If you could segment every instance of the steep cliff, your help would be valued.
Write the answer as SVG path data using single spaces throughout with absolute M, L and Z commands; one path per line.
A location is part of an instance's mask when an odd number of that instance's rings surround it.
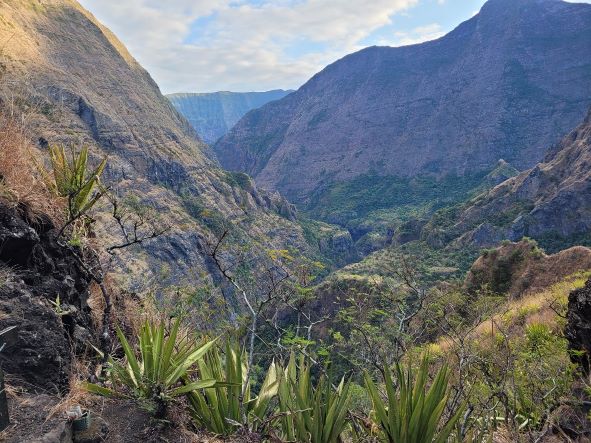
M 294 202 L 314 208 L 336 186 L 355 192 L 359 183 L 371 183 L 374 177 L 401 185 L 371 188 L 386 198 L 391 191 L 403 194 L 414 185 L 412 179 L 430 177 L 432 181 L 454 176 L 462 186 L 472 186 L 477 174 L 487 174 L 501 158 L 520 170 L 531 167 L 544 158 L 547 147 L 556 142 L 579 122 L 591 103 L 591 5 L 568 3 L 557 0 L 489 0 L 478 14 L 439 40 L 400 48 L 372 47 L 345 57 L 324 69 L 293 94 L 246 115 L 214 148 L 224 168 L 249 172 L 261 186 L 279 190 Z M 354 207 L 348 218 L 358 216 Z
M 302 229 L 294 223 L 294 210 L 280 195 L 259 191 L 248 179 L 238 180 L 220 169 L 216 162 L 208 157 L 207 149 L 187 122 L 161 93 L 149 75 L 133 58 L 111 32 L 99 23 L 74 0 L 9 0 L 0 3 L 0 39 L 3 43 L 0 74 L 3 110 L 15 107 L 26 116 L 31 136 L 38 141 L 42 157 L 48 143 L 89 145 L 94 159 L 109 155 L 108 165 L 104 175 L 106 183 L 121 196 L 134 195 L 143 204 L 155 207 L 165 223 L 173 227 L 166 235 L 122 253 L 117 266 L 130 286 L 144 286 L 152 276 L 163 282 L 193 281 L 213 271 L 205 250 L 205 238 L 216 233 L 226 223 L 232 224 L 237 232 L 236 237 L 262 248 L 294 248 L 314 255 L 304 238 Z M 98 217 L 97 229 L 101 240 L 108 244 L 113 230 L 108 217 L 104 214 Z
M 569 347 L 573 350 L 572 359 L 581 365 L 588 375 L 591 367 L 591 279 L 586 282 L 584 287 L 571 292 L 568 301 L 568 321 L 565 330 L 565 335 L 569 341 Z
M 90 348 L 91 343 L 98 345 L 95 329 L 88 304 L 91 279 L 79 262 L 74 252 L 59 244 L 56 239 L 57 231 L 49 218 L 44 215 L 31 216 L 24 207 L 13 208 L 0 199 L 0 329 L 15 327 L 1 338 L 5 346 L 0 355 L 3 370 L 14 377 L 15 383 L 25 384 L 28 389 L 49 392 L 62 391 L 67 389 L 75 353 L 82 354 Z
M 226 91 L 211 93 L 178 93 L 167 95 L 167 97 L 178 111 L 185 117 L 206 143 L 212 144 L 227 133 L 248 111 L 261 107 L 267 103 L 280 99 L 294 91 L 278 90 L 262 92 L 251 92 L 239 93 Z

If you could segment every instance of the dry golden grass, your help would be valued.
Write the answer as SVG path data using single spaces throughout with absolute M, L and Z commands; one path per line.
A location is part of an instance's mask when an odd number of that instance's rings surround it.
M 556 311 L 565 306 L 567 302 L 569 293 L 573 290 L 582 287 L 589 276 L 589 272 L 584 273 L 580 272 L 572 275 L 544 290 L 531 294 L 520 299 L 510 301 L 499 311 L 500 313 L 492 317 L 492 321 L 496 324 L 500 324 L 510 328 L 521 328 L 534 323 L 541 323 L 553 328 L 557 327 L 559 318 Z M 481 324 L 475 331 L 476 335 L 490 334 L 490 319 Z
M 19 393 L 17 389 L 6 383 L 4 390 L 5 390 L 8 401 L 13 402 L 18 402 L 20 408 L 22 400 L 21 399 Z M 0 442 L 7 441 L 13 431 L 14 431 L 15 425 L 14 423 L 10 423 L 7 428 L 0 432 Z
M 36 160 L 35 149 L 25 130 L 24 124 L 20 121 L 18 116 L 6 111 L 0 113 L 0 196 L 5 202 L 14 206 L 24 207 L 34 214 L 47 214 L 58 224 L 63 218 L 64 201 L 50 191 L 44 177 L 44 173 Z
M 82 380 L 75 386 L 70 385 L 70 390 L 66 396 L 62 397 L 56 405 L 51 408 L 45 420 L 50 420 L 53 418 L 66 419 L 67 415 L 67 412 L 76 406 L 79 406 L 83 409 L 88 409 L 93 400 L 93 395 L 83 388 Z
M 90 288 L 90 295 L 88 299 L 87 298 L 87 303 L 91 311 L 91 315 L 93 324 L 98 331 L 102 329 L 103 314 L 106 304 L 103 296 L 101 292 L 99 287 L 94 283 Z
M 556 311 L 566 306 L 569 293 L 573 290 L 582 287 L 585 283 L 590 274 L 589 272 L 579 272 L 568 277 L 544 290 L 531 294 L 520 299 L 509 301 L 506 306 L 501 312 L 505 312 L 494 317 L 495 322 L 502 323 L 510 327 L 523 327 L 535 323 L 541 323 L 553 328 L 557 327 L 559 317 Z M 484 324 L 478 328 L 482 331 L 488 327 Z
M 521 335 L 528 324 L 543 324 L 553 329 L 560 327 L 560 318 L 557 311 L 566 306 L 569 294 L 572 290 L 582 287 L 590 276 L 591 272 L 579 272 L 565 278 L 560 282 L 555 284 L 544 290 L 527 295 L 522 298 L 511 300 L 499 307 L 496 314 L 480 323 L 471 331 L 469 338 L 485 345 L 491 340 L 494 340 L 494 333 L 500 328 L 511 336 Z M 449 337 L 442 337 L 435 343 L 428 345 L 430 352 L 435 355 L 443 355 L 449 352 L 455 344 Z
M 125 334 L 133 341 L 135 336 L 139 335 L 141 327 L 146 320 L 157 321 L 168 317 L 158 311 L 150 299 L 146 297 L 140 297 L 136 294 L 123 291 L 121 289 L 112 275 L 106 274 L 104 284 L 111 299 L 112 306 L 110 320 L 110 324 L 120 327 Z M 91 310 L 91 314 L 94 327 L 99 331 L 103 329 L 104 312 L 106 305 L 105 299 L 98 285 L 93 284 L 90 289 L 90 295 L 87 302 Z
M 53 418 L 65 419 L 67 411 L 72 407 L 78 405 L 84 408 L 91 405 L 94 396 L 87 391 L 84 387 L 84 382 L 87 382 L 92 372 L 93 363 L 85 358 L 74 356 L 70 364 L 68 390 L 66 394 L 56 396 L 54 405 L 49 410 L 45 419 L 47 421 Z
M 50 407 L 55 403 L 55 399 L 47 394 L 42 394 L 34 395 L 28 392 L 24 386 L 22 380 L 12 375 L 5 374 L 5 390 L 8 400 L 10 423 L 8 427 L 0 433 L 0 441 L 30 441 L 30 439 L 16 439 L 34 427 L 41 428 L 48 412 Z
M 125 333 L 135 336 L 139 334 L 141 327 L 146 320 L 158 321 L 162 318 L 148 298 L 141 298 L 135 294 L 127 292 L 123 292 L 119 291 L 111 293 L 114 294 L 113 308 L 112 312 L 113 316 L 112 320 L 114 324 L 118 325 Z M 112 284 L 110 287 L 115 288 Z
M 493 433 L 492 439 L 493 443 L 519 443 L 519 440 L 516 440 L 516 436 L 507 429 L 501 426 Z

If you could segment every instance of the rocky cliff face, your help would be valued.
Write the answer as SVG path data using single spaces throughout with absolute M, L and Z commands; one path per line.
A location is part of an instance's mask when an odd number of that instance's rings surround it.
M 441 39 L 417 45 L 396 48 L 372 47 L 343 58 L 317 74 L 295 93 L 246 115 L 214 148 L 223 166 L 231 170 L 245 171 L 253 175 L 259 185 L 280 191 L 296 203 L 308 203 L 336 183 L 346 182 L 362 175 L 402 177 L 460 175 L 491 170 L 500 158 L 521 170 L 531 167 L 544 158 L 547 148 L 579 122 L 591 103 L 591 69 L 591 5 L 567 3 L 557 0 L 489 0 L 478 14 Z
M 179 283 L 212 270 L 205 251 L 205 238 L 225 223 L 232 223 L 246 242 L 250 240 L 264 248 L 279 249 L 294 248 L 312 254 L 303 236 L 302 229 L 293 223 L 294 209 L 279 195 L 260 192 L 252 184 L 235 180 L 208 157 L 207 149 L 187 122 L 161 93 L 149 75 L 132 57 L 118 40 L 74 0 L 8 0 L 0 4 L 0 39 L 3 43 L 0 74 L 3 107 L 14 106 L 25 113 L 32 137 L 38 141 L 42 155 L 47 143 L 88 144 L 95 159 L 108 154 L 109 160 L 104 176 L 106 183 L 121 195 L 137 195 L 141 203 L 155 207 L 165 223 L 173 227 L 167 234 L 141 247 L 124 253 L 117 265 L 130 286 L 141 286 L 155 276 L 162 280 L 162 269 L 167 268 L 168 281 Z M 101 239 L 108 244 L 113 233 L 107 216 L 99 214 L 97 228 Z
M 278 90 L 262 92 L 250 92 L 242 93 L 230 92 L 200 93 L 179 93 L 167 95 L 167 97 L 178 111 L 184 116 L 206 143 L 212 144 L 227 133 L 246 113 L 253 109 L 259 108 L 269 102 L 280 99 L 294 91 Z
M 583 288 L 577 289 L 569 294 L 568 307 L 568 321 L 565 330 L 565 335 L 569 342 L 569 347 L 574 351 L 583 352 L 583 354 L 573 354 L 573 360 L 581 365 L 588 375 L 591 368 L 590 364 L 591 362 L 591 278 Z
M 448 220 L 444 217 L 436 217 L 425 230 L 425 236 L 435 240 L 439 234 L 445 243 L 450 241 L 458 246 L 473 244 L 480 246 L 492 245 L 502 239 L 518 240 L 525 236 L 538 239 L 543 245 L 551 250 L 574 244 L 590 244 L 591 218 L 591 111 L 583 123 L 552 148 L 543 162 L 513 178 L 509 179 L 460 208 Z
M 73 355 L 77 352 L 81 353 L 89 349 L 90 343 L 96 343 L 93 323 L 88 305 L 90 278 L 73 253 L 56 242 L 57 230 L 46 216 L 30 215 L 23 206 L 16 210 L 0 202 L 0 330 L 12 326 L 16 327 L 0 339 L 6 345 L 0 354 L 0 361 L 5 372 L 15 377 L 14 383 L 25 383 L 28 389 L 53 392 L 64 390 L 68 385 Z

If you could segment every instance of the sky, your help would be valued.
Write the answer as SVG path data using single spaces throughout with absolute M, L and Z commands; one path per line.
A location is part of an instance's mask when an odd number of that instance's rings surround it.
M 477 13 L 485 0 L 80 0 L 81 4 L 90 11 L 119 37 L 138 61 L 148 70 L 163 92 L 260 91 L 274 89 L 296 89 L 322 68 L 348 54 L 372 45 L 401 46 L 430 40 L 440 37 Z

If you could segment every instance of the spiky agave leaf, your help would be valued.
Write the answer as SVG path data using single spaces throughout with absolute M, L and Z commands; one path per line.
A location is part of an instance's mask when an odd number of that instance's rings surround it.
M 104 194 L 105 190 L 100 188 L 100 178 L 107 164 L 107 157 L 104 158 L 94 170 L 89 171 L 88 166 L 88 147 L 83 146 L 77 154 L 72 148 L 69 159 L 63 146 L 49 146 L 50 160 L 53 172 L 53 182 L 51 186 L 59 197 L 67 197 L 69 201 L 68 209 L 70 218 L 76 218 L 88 212 Z M 98 192 L 93 193 L 98 187 Z
M 111 367 L 109 377 L 113 388 L 110 389 L 94 385 L 87 386 L 92 392 L 103 395 L 112 395 L 113 392 L 119 395 L 126 395 L 124 388 L 131 391 L 133 396 L 144 398 L 150 398 L 156 392 L 160 392 L 164 398 L 183 395 L 190 391 L 215 386 L 216 380 L 210 377 L 193 380 L 188 380 L 187 371 L 215 344 L 216 340 L 200 343 L 193 338 L 187 337 L 179 341 L 178 334 L 180 319 L 175 319 L 169 332 L 166 331 L 166 324 L 162 321 L 158 323 L 147 321 L 142 325 L 138 338 L 138 349 L 137 354 L 119 327 L 115 329 L 126 359 L 120 362 L 109 359 Z
M 238 343 L 227 340 L 224 349 L 225 358 L 223 360 L 219 347 L 212 348 L 198 363 L 201 377 L 210 377 L 219 381 L 214 387 L 194 391 L 187 394 L 191 405 L 192 415 L 197 424 L 217 434 L 226 435 L 234 433 L 239 426 L 255 431 L 263 422 L 269 410 L 272 398 L 277 394 L 277 368 L 274 362 L 270 365 L 257 397 L 252 397 L 250 386 L 250 382 L 247 378 L 248 371 L 246 354 L 240 347 Z
M 298 366 L 294 355 L 291 355 L 287 368 L 281 374 L 278 388 L 279 396 L 279 409 L 283 416 L 281 422 L 284 439 L 290 441 L 317 443 L 336 443 L 347 426 L 346 418 L 351 398 L 349 389 L 351 385 L 343 379 L 335 389 L 326 375 L 322 375 L 315 387 L 312 382 L 310 369 L 302 355 Z
M 384 369 L 384 384 L 386 391 L 386 400 L 383 399 L 367 371 L 364 375 L 366 386 L 373 405 L 373 413 L 380 432 L 380 440 L 387 443 L 401 442 L 412 443 L 445 443 L 451 435 L 455 426 L 461 415 L 463 408 L 459 408 L 441 429 L 440 424 L 448 399 L 449 369 L 445 365 L 439 370 L 430 386 L 428 386 L 428 357 L 424 356 L 416 376 L 410 365 L 405 371 L 400 364 L 396 365 L 395 370 L 397 385 L 395 385 L 388 367 Z

